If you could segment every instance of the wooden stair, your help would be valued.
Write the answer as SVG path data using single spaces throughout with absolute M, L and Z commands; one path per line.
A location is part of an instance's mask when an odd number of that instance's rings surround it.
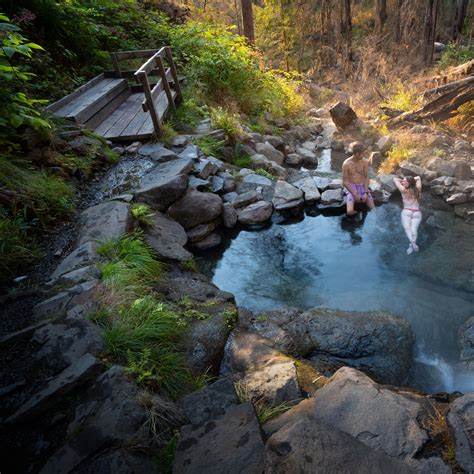
M 169 47 L 164 47 L 157 51 L 134 51 L 113 53 L 113 60 L 116 67 L 115 71 L 103 73 L 96 77 L 67 96 L 48 106 L 46 110 L 56 115 L 86 126 L 110 141 L 129 141 L 146 139 L 160 134 L 163 120 L 168 112 L 175 108 L 175 102 L 181 99 L 180 85 Z M 118 66 L 119 59 L 146 57 L 147 61 L 136 71 L 122 71 Z M 161 77 L 151 90 L 149 75 L 157 73 Z M 130 86 L 126 77 L 133 77 L 142 84 L 138 86 Z M 164 59 L 168 62 L 168 69 L 164 65 Z

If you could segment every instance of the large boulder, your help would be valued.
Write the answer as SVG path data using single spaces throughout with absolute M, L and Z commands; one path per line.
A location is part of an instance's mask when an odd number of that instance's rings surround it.
M 354 366 L 368 372 L 384 383 L 402 384 L 408 373 L 411 361 L 413 338 L 409 323 L 403 319 L 381 312 L 359 313 L 316 308 L 305 311 L 294 309 L 289 309 L 256 314 L 250 321 L 250 329 L 271 340 L 274 346 L 281 350 L 310 360 L 330 362 Z
M 167 214 L 186 229 L 191 228 L 203 223 L 209 222 L 219 217 L 222 213 L 223 205 L 222 200 L 219 196 L 209 193 L 203 193 L 193 189 L 189 189 L 179 200 L 169 207 Z
M 268 159 L 272 161 L 277 163 L 278 165 L 282 165 L 284 161 L 284 154 L 278 150 L 272 145 L 268 141 L 264 143 L 257 143 L 256 148 L 257 154 L 260 154 L 264 156 Z
M 210 474 L 233 473 L 260 474 L 264 471 L 264 446 L 258 421 L 253 408 L 250 402 L 230 408 L 220 419 L 208 421 L 199 426 L 186 425 L 181 429 L 179 441 L 177 446 L 173 470 L 173 474 Z
M 275 189 L 273 199 L 273 204 L 276 211 L 282 211 L 290 209 L 301 206 L 304 202 L 303 197 L 303 191 L 292 185 L 284 181 L 278 181 L 275 186 Z
M 307 177 L 297 181 L 292 184 L 304 193 L 304 198 L 305 202 L 309 204 L 312 203 L 317 202 L 321 200 L 321 195 L 315 181 L 312 177 Z
M 267 178 L 267 177 L 256 174 L 251 174 L 244 177 L 239 185 L 238 184 L 237 191 L 238 193 L 242 193 L 251 190 L 256 190 L 259 188 L 266 189 L 271 188 L 273 184 L 271 179 Z
M 258 202 L 251 204 L 243 209 L 238 216 L 238 220 L 241 224 L 248 225 L 258 225 L 263 224 L 271 218 L 273 210 L 273 207 L 271 203 L 266 201 L 258 201 Z
M 297 373 L 294 360 L 271 347 L 271 342 L 255 334 L 238 330 L 232 333 L 227 342 L 224 353 L 224 358 L 221 365 L 221 374 L 225 376 L 232 376 L 239 380 L 247 395 L 250 400 L 262 402 L 268 405 L 277 405 L 283 402 L 298 399 L 301 395 L 297 378 Z
M 391 457 L 407 461 L 414 458 L 422 449 L 429 439 L 427 431 L 424 427 L 430 412 L 430 402 L 424 397 L 405 392 L 401 394 L 383 387 L 377 384 L 364 374 L 352 368 L 344 367 L 339 370 L 328 382 L 325 386 L 316 392 L 314 398 L 314 415 L 317 420 L 330 425 L 352 436 L 369 447 L 385 453 Z
M 461 351 L 460 358 L 465 361 L 474 360 L 474 315 L 468 319 L 460 329 L 460 343 Z
M 382 136 L 377 142 L 377 147 L 382 155 L 384 155 L 388 153 L 393 145 L 394 145 L 394 141 L 390 135 L 385 135 L 387 136 Z
M 188 174 L 193 170 L 193 159 L 189 158 L 181 158 L 158 165 L 147 174 L 143 178 L 138 189 L 135 192 L 135 197 L 137 201 L 146 203 L 156 210 L 160 211 L 164 211 L 184 193 L 188 184 Z
M 73 251 L 60 263 L 51 276 L 51 280 L 56 280 L 61 276 L 93 262 L 97 257 L 96 248 L 97 244 L 93 242 L 86 242 L 78 247 Z
M 354 122 L 357 118 L 357 116 L 353 109 L 350 106 L 343 102 L 338 102 L 328 110 L 333 121 L 337 128 L 343 130 Z
M 448 420 L 454 432 L 456 447 L 456 459 L 458 463 L 464 471 L 469 473 L 474 472 L 474 393 L 470 393 L 455 400 L 452 404 L 448 413 Z
M 112 239 L 116 239 L 125 234 L 132 228 L 133 220 L 129 204 L 117 201 L 109 201 L 89 208 L 82 212 L 79 219 L 79 236 L 78 245 L 84 244 L 90 241 L 100 241 Z
M 363 444 L 363 443 L 344 432 L 321 422 L 312 415 L 298 416 L 271 436 L 266 445 L 266 466 L 265 473 L 271 474 L 304 473 L 328 473 L 376 474 L 380 473 L 395 474 L 406 474 L 415 472 L 402 462 Z
M 343 199 L 344 195 L 342 188 L 338 189 L 329 189 L 325 191 L 321 194 L 321 204 L 326 205 L 334 205 L 334 204 L 338 205 L 342 204 Z
M 168 259 L 180 261 L 186 261 L 193 255 L 183 247 L 187 242 L 188 238 L 185 230 L 178 222 L 159 212 L 155 212 L 152 218 L 152 223 L 146 231 L 145 236 L 147 243 L 156 251 L 157 255 L 164 259 Z
M 138 152 L 140 155 L 149 157 L 153 160 L 159 162 L 165 162 L 177 159 L 179 158 L 177 154 L 161 145 L 160 143 L 147 143 L 139 148 Z
M 472 172 L 470 163 L 468 162 L 458 161 L 455 165 L 453 173 L 455 178 L 458 180 L 470 180 L 472 176 Z

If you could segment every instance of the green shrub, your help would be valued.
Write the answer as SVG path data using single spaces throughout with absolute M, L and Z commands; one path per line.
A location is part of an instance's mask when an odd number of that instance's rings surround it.
M 421 101 L 419 93 L 412 88 L 403 84 L 402 82 L 398 82 L 396 86 L 396 92 L 391 95 L 387 100 L 380 104 L 381 106 L 403 111 L 411 111 L 417 109 L 421 105 Z
M 261 168 L 259 168 L 254 172 L 257 174 L 273 180 L 277 179 L 275 176 L 265 170 Z
M 131 212 L 134 218 L 139 221 L 140 224 L 146 227 L 153 225 L 153 219 L 154 213 L 148 205 L 141 203 L 134 203 L 131 207 Z
M 440 59 L 439 64 L 439 68 L 442 70 L 446 69 L 451 66 L 455 66 L 469 61 L 474 59 L 474 45 L 463 46 L 456 43 L 449 43 L 446 51 L 444 51 Z
M 211 108 L 211 119 L 213 127 L 217 129 L 221 129 L 224 131 L 226 139 L 227 140 L 232 143 L 236 143 L 244 134 L 239 118 L 236 114 L 232 114 L 225 110 L 220 107 L 216 108 Z
M 206 156 L 210 156 L 219 157 L 221 156 L 221 148 L 225 145 L 225 141 L 217 140 L 211 136 L 203 136 L 194 140 L 194 144 L 198 145 L 201 150 Z

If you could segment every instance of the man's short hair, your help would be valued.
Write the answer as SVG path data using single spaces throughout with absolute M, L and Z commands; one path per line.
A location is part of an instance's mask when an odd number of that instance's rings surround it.
M 362 143 L 358 142 L 354 142 L 352 145 L 352 150 L 353 154 L 360 153 L 361 153 L 365 150 L 365 146 Z

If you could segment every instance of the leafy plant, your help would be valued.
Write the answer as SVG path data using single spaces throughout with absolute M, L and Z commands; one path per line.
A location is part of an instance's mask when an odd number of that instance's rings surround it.
M 421 100 L 419 95 L 416 90 L 400 82 L 398 82 L 396 86 L 396 92 L 391 95 L 388 99 L 380 104 L 381 106 L 403 111 L 411 111 L 417 109 L 421 104 Z
M 201 150 L 206 156 L 210 156 L 219 157 L 221 156 L 221 148 L 225 145 L 225 141 L 217 140 L 211 136 L 203 136 L 194 140 L 194 144 L 198 145 Z
M 259 168 L 254 172 L 257 174 L 265 177 L 269 179 L 275 180 L 276 178 L 275 176 L 265 170 L 261 168 Z
M 134 218 L 138 220 L 140 224 L 146 227 L 153 225 L 153 219 L 154 213 L 148 205 L 140 203 L 134 203 L 131 207 L 131 212 Z
M 388 174 L 393 173 L 397 168 L 400 163 L 413 157 L 414 153 L 413 150 L 404 147 L 400 145 L 393 145 L 391 149 L 387 154 L 387 158 L 383 161 L 378 170 L 379 173 Z
M 465 46 L 452 42 L 448 44 L 446 51 L 443 52 L 439 62 L 439 68 L 442 70 L 446 69 L 451 66 L 455 66 L 469 61 L 474 59 L 474 45 L 470 44 Z
M 211 108 L 211 118 L 214 128 L 219 129 L 223 129 L 226 139 L 232 143 L 236 143 L 244 134 L 242 127 L 239 120 L 238 116 L 230 113 L 220 107 L 216 108 Z

